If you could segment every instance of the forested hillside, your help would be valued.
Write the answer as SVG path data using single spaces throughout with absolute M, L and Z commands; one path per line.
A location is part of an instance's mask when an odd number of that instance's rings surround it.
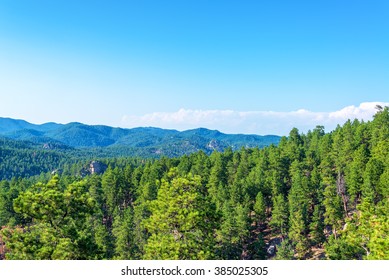
M 0 118 L 0 135 L 11 139 L 27 141 L 39 144 L 53 143 L 59 145 L 75 148 L 104 148 L 108 147 L 112 150 L 121 150 L 124 155 L 155 157 L 162 155 L 167 156 L 179 156 L 202 150 L 208 153 L 215 151 L 223 151 L 226 147 L 231 147 L 235 150 L 241 147 L 262 147 L 278 143 L 280 137 L 272 135 L 261 136 L 257 135 L 225 134 L 215 130 L 210 130 L 203 128 L 196 129 L 179 132 L 180 131 L 148 127 L 142 127 L 130 129 L 118 128 L 100 125 L 87 125 L 80 123 L 71 123 L 64 125 L 62 124 L 50 123 L 39 125 L 32 124 L 22 120 L 17 120 L 6 118 Z
M 230 147 L 234 150 L 244 147 L 263 147 L 278 143 L 281 137 L 269 135 L 265 136 L 235 134 L 225 134 L 215 130 L 210 130 L 202 128 L 180 132 L 175 130 L 170 130 L 155 128 L 142 128 L 126 129 L 103 126 L 91 126 L 78 123 L 70 123 L 66 125 L 51 123 L 39 125 L 32 124 L 25 121 L 6 118 L 0 118 L 0 179 L 10 179 L 15 176 L 24 178 L 38 175 L 42 173 L 68 169 L 69 165 L 76 162 L 97 159 L 119 158 L 130 157 L 138 157 L 146 159 L 166 157 L 177 157 L 200 151 L 204 151 L 208 155 L 215 151 L 221 152 Z
M 108 168 L 103 174 L 81 177 L 67 175 L 2 181 L 0 185 L 0 214 L 1 236 L 6 259 L 389 259 L 389 107 L 379 109 L 372 122 L 349 121 L 327 134 L 320 125 L 304 135 L 294 128 L 287 137 L 283 137 L 277 146 L 273 145 L 262 149 L 256 148 L 227 149 L 223 152 L 214 151 L 210 156 L 201 151 L 177 158 L 164 157 L 154 160 L 106 160 Z

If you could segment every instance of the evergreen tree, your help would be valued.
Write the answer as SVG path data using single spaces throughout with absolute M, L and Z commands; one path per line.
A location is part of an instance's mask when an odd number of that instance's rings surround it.
M 52 151 L 32 153 L 30 147 L 21 153 L 10 147 L 0 146 L 0 178 L 33 174 L 38 176 L 27 178 L 15 178 L 0 182 L 0 223 L 2 240 L 6 242 L 6 259 L 257 259 L 266 258 L 264 239 L 280 237 L 284 240 L 278 249 L 276 259 L 308 258 L 309 248 L 323 246 L 328 259 L 388 259 L 389 165 L 389 108 L 378 107 L 378 112 L 370 122 L 348 121 L 329 133 L 324 133 L 324 127 L 319 126 L 305 135 L 294 129 L 276 145 L 263 148 L 243 148 L 234 152 L 231 147 L 222 152 L 214 152 L 209 156 L 204 152 L 197 152 L 178 158 L 143 159 L 139 158 L 112 158 L 100 159 L 109 167 L 104 174 L 89 175 L 85 166 L 96 155 L 111 155 L 103 150 L 91 149 L 80 158 L 77 151 L 70 151 L 62 167 L 58 168 L 60 157 Z M 62 178 L 39 171 L 55 169 Z
M 164 180 L 158 192 L 157 199 L 151 203 L 151 215 L 149 219 L 145 221 L 145 227 L 151 235 L 146 244 L 144 259 L 179 259 L 183 260 L 188 259 L 208 259 L 213 258 L 213 230 L 215 227 L 212 206 L 203 194 L 200 176 L 187 176 L 183 178 L 177 177 L 173 169 L 169 176 L 169 181 Z
M 280 232 L 282 236 L 286 236 L 288 228 L 288 209 L 287 204 L 282 194 L 278 194 L 274 199 L 273 205 L 272 216 L 270 223 L 270 224 L 275 230 Z
M 335 236 L 331 235 L 325 245 L 325 250 L 327 259 L 332 260 L 353 260 L 360 259 L 363 253 L 363 252 L 364 251 L 357 247 L 351 245 L 342 237 L 335 238 Z
M 324 216 L 325 220 L 325 224 L 331 226 L 336 240 L 337 235 L 337 231 L 341 228 L 343 221 L 342 202 L 340 198 L 337 194 L 336 186 L 332 178 L 324 178 L 323 182 L 326 186 L 324 192 L 324 199 L 323 204 L 325 208 Z
M 250 255 L 252 259 L 257 260 L 266 260 L 267 255 L 266 254 L 266 243 L 265 243 L 263 234 L 258 234 L 252 244 L 250 244 Z
M 354 202 L 354 207 L 356 206 L 357 200 L 361 198 L 361 187 L 363 184 L 363 175 L 367 160 L 367 152 L 365 147 L 361 146 L 354 153 L 354 157 L 353 161 L 349 164 L 347 169 L 346 167 L 346 176 L 345 180 L 348 187 L 348 192 L 350 195 L 351 201 Z
M 226 187 L 227 183 L 227 178 L 225 162 L 221 153 L 215 152 L 211 155 L 212 167 L 210 171 L 210 174 L 208 186 L 208 191 L 212 201 L 214 202 L 218 210 L 222 209 L 224 203 L 228 198 L 229 194 Z
M 310 238 L 313 245 L 321 245 L 325 240 L 324 229 L 323 216 L 320 205 L 315 205 L 312 220 L 309 227 L 310 229 Z
M 265 200 L 263 196 L 262 192 L 258 192 L 254 206 L 255 215 L 257 223 L 260 225 L 266 222 L 266 207 Z
M 133 230 L 133 211 L 131 207 L 129 207 L 124 210 L 122 215 L 116 216 L 114 222 L 112 232 L 115 238 L 115 254 L 114 258 L 122 260 L 130 260 L 134 258 L 134 253 L 136 249 L 136 245 L 134 241 Z
M 294 251 L 293 247 L 291 243 L 288 239 L 284 239 L 281 243 L 279 247 L 277 249 L 275 260 L 293 260 L 294 258 Z
M 216 231 L 216 236 L 217 246 L 216 244 L 217 257 L 221 259 L 233 260 L 234 259 L 241 259 L 244 248 L 245 245 L 249 236 L 249 230 L 248 209 L 240 204 L 234 205 L 233 201 L 229 201 L 224 204 L 222 213 L 221 224 L 220 229 Z
M 59 178 L 55 175 L 47 184 L 39 183 L 35 185 L 29 190 L 20 194 L 14 202 L 15 211 L 33 219 L 34 223 L 26 230 L 21 228 L 11 229 L 7 229 L 2 232 L 10 251 L 6 258 L 13 259 L 86 259 L 95 258 L 99 253 L 90 230 L 86 226 L 86 220 L 95 210 L 95 202 L 86 191 L 86 186 L 85 182 L 76 183 L 69 185 L 64 189 L 59 185 Z

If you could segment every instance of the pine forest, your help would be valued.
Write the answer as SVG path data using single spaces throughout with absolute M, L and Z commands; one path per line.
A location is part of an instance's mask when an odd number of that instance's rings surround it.
M 323 260 L 389 260 L 389 107 L 380 107 L 371 122 L 350 120 L 326 134 L 323 126 L 317 126 L 305 134 L 294 128 L 276 144 L 257 148 L 244 147 L 237 149 L 228 148 L 210 153 L 199 151 L 175 157 L 144 158 L 123 156 L 104 157 L 97 159 L 106 167 L 103 172 L 89 173 L 80 171 L 89 161 L 82 157 L 67 162 L 62 172 L 44 172 L 35 176 L 3 176 L 0 185 L 0 258 L 8 260 L 100 260 L 104 259 L 127 260 L 262 260 L 318 259 Z M 52 169 L 65 159 L 59 153 L 49 161 L 34 161 L 34 168 L 39 168 L 39 164 L 51 164 L 47 169 Z M 9 143 L 5 142 L 0 149 L 2 166 L 12 166 L 16 157 L 5 157 L 5 148 Z M 28 170 L 29 157 L 23 155 Z

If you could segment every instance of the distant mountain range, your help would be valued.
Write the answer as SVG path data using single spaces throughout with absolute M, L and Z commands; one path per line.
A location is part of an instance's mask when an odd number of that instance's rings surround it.
M 270 135 L 263 136 L 255 135 L 233 134 L 225 134 L 215 130 L 210 130 L 203 128 L 194 129 L 181 132 L 176 130 L 171 130 L 149 127 L 128 129 L 99 125 L 88 125 L 75 122 L 67 124 L 47 123 L 39 125 L 33 124 L 26 121 L 0 117 L 0 135 L 10 139 L 27 141 L 47 147 L 76 148 L 91 148 L 130 149 L 133 151 L 145 150 L 139 154 L 146 155 L 150 153 L 154 156 L 160 155 L 177 156 L 201 150 L 209 153 L 215 150 L 222 151 L 230 146 L 234 150 L 243 147 L 262 147 L 279 143 L 280 136 Z

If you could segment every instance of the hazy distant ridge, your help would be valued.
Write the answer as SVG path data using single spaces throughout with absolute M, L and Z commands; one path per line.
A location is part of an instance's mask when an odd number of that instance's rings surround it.
M 32 124 L 26 121 L 7 118 L 0 118 L 0 135 L 13 139 L 30 141 L 36 143 L 60 143 L 68 146 L 77 148 L 82 147 L 113 147 L 124 146 L 138 148 L 153 148 L 157 153 L 170 154 L 169 150 L 183 150 L 183 154 L 200 150 L 204 150 L 208 151 L 217 150 L 221 151 L 228 147 L 235 149 L 242 147 L 262 147 L 279 143 L 280 136 L 271 135 L 263 136 L 255 135 L 233 134 L 225 134 L 218 131 L 201 128 L 180 132 L 176 130 L 171 130 L 149 127 L 126 129 L 100 125 L 88 125 L 76 122 L 67 124 L 47 123 L 40 125 Z

